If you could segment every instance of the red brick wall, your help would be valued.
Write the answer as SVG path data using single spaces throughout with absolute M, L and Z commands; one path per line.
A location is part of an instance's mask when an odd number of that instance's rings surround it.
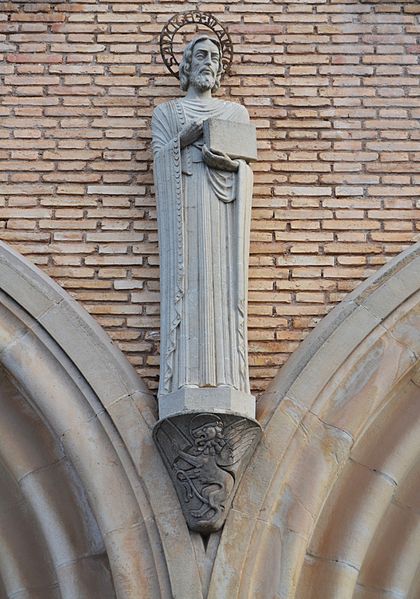
M 251 255 L 249 321 L 251 375 L 255 392 L 263 388 L 312 327 L 335 304 L 375 269 L 418 237 L 420 177 L 420 107 L 419 64 L 420 4 L 416 1 L 313 0 L 206 3 L 84 0 L 77 2 L 2 2 L 0 11 L 0 237 L 39 265 L 94 315 L 154 389 L 157 383 L 159 306 L 158 252 L 150 150 L 150 117 L 154 105 L 179 93 L 175 82 L 163 68 L 156 44 L 164 22 L 175 12 L 197 7 L 215 13 L 228 27 L 236 44 L 236 63 L 220 94 L 246 104 L 258 128 L 260 160 L 256 166 Z

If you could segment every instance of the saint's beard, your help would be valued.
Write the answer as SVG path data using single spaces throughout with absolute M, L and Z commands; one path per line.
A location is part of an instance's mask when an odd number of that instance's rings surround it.
M 208 91 L 213 89 L 215 85 L 215 79 L 213 75 L 207 73 L 203 74 L 196 74 L 192 73 L 190 76 L 190 84 L 200 92 Z

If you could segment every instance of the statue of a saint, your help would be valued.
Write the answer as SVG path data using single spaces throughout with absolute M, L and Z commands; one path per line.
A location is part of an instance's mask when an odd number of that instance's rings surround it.
M 221 150 L 215 150 L 206 145 L 203 135 L 207 123 L 225 121 L 228 135 L 239 136 L 236 145 L 241 146 L 240 137 L 247 128 L 239 125 L 250 121 L 247 110 L 239 104 L 213 98 L 212 93 L 219 87 L 222 71 L 221 48 L 217 39 L 203 35 L 190 42 L 185 49 L 179 72 L 181 88 L 187 92 L 185 97 L 159 105 L 153 113 L 152 126 L 155 184 L 157 197 L 161 279 L 161 348 L 159 402 L 161 418 L 184 411 L 205 411 L 238 412 L 250 418 L 254 417 L 255 401 L 250 394 L 247 351 L 247 282 L 250 218 L 252 194 L 252 172 L 245 159 L 236 159 Z
M 155 109 L 152 121 L 155 184 L 157 199 L 160 255 L 161 305 L 161 358 L 159 396 L 159 419 L 154 428 L 154 438 L 174 484 L 189 528 L 206 535 L 222 527 L 238 482 L 261 435 L 261 430 L 255 419 L 255 400 L 249 388 L 247 346 L 247 280 L 252 189 L 252 173 L 247 162 L 256 158 L 256 135 L 245 108 L 238 104 L 213 98 L 212 93 L 218 88 L 225 65 L 229 65 L 233 50 L 229 34 L 210 13 L 191 12 L 174 15 L 161 34 L 162 57 L 170 72 L 179 77 L 185 97 L 162 104 Z M 218 39 L 201 34 L 186 46 L 178 75 L 173 67 L 178 64 L 172 51 L 173 38 L 179 28 L 192 23 L 200 23 L 210 28 Z

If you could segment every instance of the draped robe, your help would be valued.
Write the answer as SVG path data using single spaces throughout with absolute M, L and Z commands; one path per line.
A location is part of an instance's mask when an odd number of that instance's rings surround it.
M 152 126 L 155 184 L 157 200 L 161 281 L 161 328 L 159 397 L 172 393 L 184 387 L 212 387 L 227 386 L 249 394 L 247 344 L 247 282 L 250 218 L 252 195 L 252 171 L 244 161 L 240 160 L 238 172 L 231 173 L 210 168 L 204 163 L 201 150 L 203 138 L 182 150 L 180 146 L 180 130 L 190 121 L 218 118 L 238 122 L 249 122 L 249 117 L 245 108 L 238 104 L 215 99 L 205 100 L 178 99 L 158 106 L 153 113 Z

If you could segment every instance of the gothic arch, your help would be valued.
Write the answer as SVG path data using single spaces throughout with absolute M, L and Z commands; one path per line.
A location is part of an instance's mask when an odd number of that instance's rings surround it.
M 259 418 L 266 433 L 246 471 L 220 539 L 214 534 L 205 552 L 200 538 L 188 533 L 174 492 L 152 442 L 151 429 L 156 419 L 154 400 L 99 326 L 58 286 L 5 245 L 0 243 L 0 512 L 2 543 L 0 550 L 0 598 L 62 599 L 78 596 L 125 599 L 136 597 L 198 599 L 292 599 L 371 599 L 382 597 L 415 599 L 420 593 L 419 543 L 420 437 L 420 243 L 410 248 L 346 298 L 315 330 L 299 348 L 259 402 Z
M 129 599 L 140 595 L 145 598 L 200 596 L 201 590 L 191 542 L 172 488 L 152 442 L 151 429 L 156 419 L 155 402 L 126 360 L 92 318 L 54 282 L 4 244 L 0 243 L 0 404 L 2 415 L 0 426 L 0 524 L 2 532 L 0 555 L 0 597 L 58 599 L 80 597 Z M 185 576 L 185 563 L 189 563 L 189 573 Z
M 266 434 L 244 476 L 225 526 L 215 565 L 209 598 L 225 597 L 233 598 L 368 599 L 383 597 L 413 599 L 419 596 L 420 582 L 420 494 L 420 244 L 416 244 L 383 268 L 351 294 L 317 327 L 292 357 L 259 402 L 259 417 Z

